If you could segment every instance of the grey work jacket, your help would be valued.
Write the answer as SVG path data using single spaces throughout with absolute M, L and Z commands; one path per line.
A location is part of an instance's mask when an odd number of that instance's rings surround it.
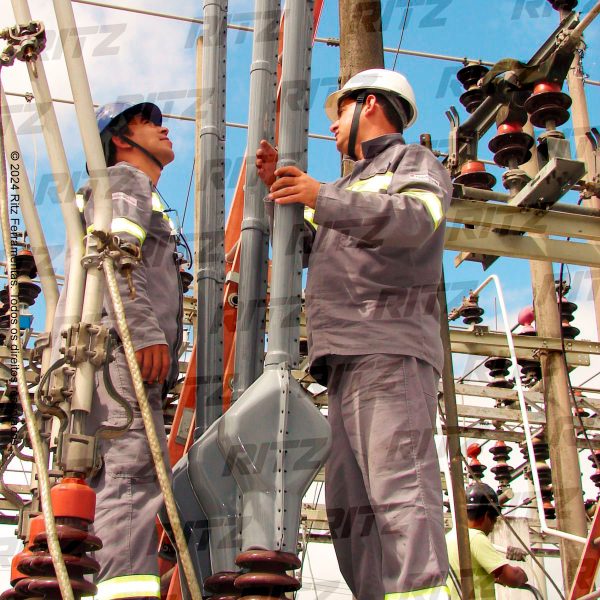
M 389 134 L 362 143 L 364 159 L 357 162 L 351 175 L 321 186 L 317 198 L 314 220 L 318 227 L 310 258 L 306 294 L 306 306 L 310 363 L 315 373 L 327 355 L 360 355 L 380 353 L 414 356 L 425 361 L 441 372 L 444 361 L 439 331 L 439 310 L 436 292 L 440 281 L 445 227 L 444 215 L 450 205 L 452 185 L 449 175 L 428 149 L 418 145 L 406 145 L 401 134 Z
M 178 352 L 182 337 L 182 288 L 176 251 L 176 233 L 148 176 L 137 168 L 125 162 L 108 168 L 113 212 L 111 231 L 124 241 L 141 247 L 142 255 L 141 260 L 133 270 L 132 277 L 135 289 L 135 298 L 131 297 L 126 278 L 117 272 L 117 279 L 135 351 L 157 344 L 165 344 L 169 347 L 171 366 L 167 383 L 169 387 L 175 383 L 178 375 Z M 88 234 L 92 229 L 94 205 L 91 187 L 87 185 L 78 192 L 78 199 Z M 117 331 L 109 294 L 105 289 L 102 324 Z M 57 312 L 60 324 L 60 300 Z

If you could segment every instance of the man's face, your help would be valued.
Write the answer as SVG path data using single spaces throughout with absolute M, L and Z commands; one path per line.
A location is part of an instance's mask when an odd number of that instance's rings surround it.
M 336 141 L 336 146 L 339 152 L 348 155 L 348 148 L 349 138 L 356 100 L 351 98 L 346 98 L 341 101 L 338 106 L 338 118 L 330 127 L 330 131 L 335 135 Z
M 494 512 L 489 512 L 485 514 L 484 523 L 484 530 L 483 528 L 484 533 L 489 534 L 492 532 L 495 526 L 498 519 L 498 514 Z
M 140 145 L 154 156 L 165 166 L 174 160 L 174 152 L 172 148 L 172 143 L 168 137 L 168 129 L 161 125 L 157 125 L 143 115 L 139 114 L 134 116 L 129 122 L 128 125 L 130 132 L 127 136 L 133 141 Z

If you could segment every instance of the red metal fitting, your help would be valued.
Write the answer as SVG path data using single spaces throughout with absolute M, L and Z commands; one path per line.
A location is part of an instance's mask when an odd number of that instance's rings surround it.
M 533 94 L 536 95 L 547 92 L 561 92 L 562 86 L 555 82 L 541 82 L 536 84 L 533 91 Z
M 498 135 L 509 133 L 519 133 L 523 131 L 523 128 L 521 124 L 517 122 L 506 122 L 499 125 L 497 129 Z
M 82 478 L 63 478 L 62 481 L 51 489 L 51 499 L 54 512 L 56 517 L 78 518 L 90 523 L 94 521 L 96 497 L 95 493 Z

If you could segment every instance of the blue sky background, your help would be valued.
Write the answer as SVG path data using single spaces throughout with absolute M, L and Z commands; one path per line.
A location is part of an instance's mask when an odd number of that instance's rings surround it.
M 83 45 L 93 99 L 100 104 L 120 98 L 155 101 L 166 112 L 193 116 L 196 84 L 195 39 L 201 31 L 200 25 L 73 3 Z M 412 0 L 401 48 L 494 62 L 508 56 L 526 62 L 558 24 L 558 15 L 546 0 Z M 467 116 L 458 99 L 463 90 L 455 76 L 460 63 L 399 55 L 395 67 L 409 78 L 415 90 L 419 109 L 418 122 L 405 134 L 408 142 L 417 142 L 421 133 L 431 133 L 436 150 L 447 150 L 448 122 L 444 113 L 453 104 L 465 120 Z M 64 230 L 37 120 L 32 117 L 32 106 L 9 94 L 9 101 L 32 181 L 35 173 L 36 200 L 58 269 L 61 273 Z M 249 69 L 252 53 L 252 34 L 229 30 L 227 77 L 227 121 L 247 123 Z M 176 152 L 176 161 L 166 169 L 159 186 L 167 201 L 183 215 L 192 169 L 194 142 L 194 123 L 167 120 Z M 336 88 L 339 66 L 339 49 L 318 42 L 313 51 L 310 132 L 327 135 L 329 124 L 321 108 L 327 95 Z M 48 46 L 43 58 L 54 98 L 72 99 L 51 3 L 46 0 L 29 0 L 33 18 L 44 21 L 48 31 Z M 513 323 L 519 310 L 531 302 L 528 261 L 499 259 L 489 271 L 500 275 Z M 76 187 L 84 178 L 84 160 L 73 106 L 55 104 Z M 454 252 L 446 252 L 445 263 L 449 306 L 458 305 L 463 294 L 486 277 L 479 264 L 466 263 L 456 270 L 453 265 Z M 313 140 L 309 141 L 309 173 L 322 181 L 335 179 L 339 172 L 339 156 L 332 141 Z M 583 330 L 581 337 L 596 339 L 596 329 L 590 301 L 589 280 L 586 269 L 570 268 L 577 285 L 570 298 L 580 304 L 576 324 Z M 201 3 L 193 0 L 113 0 L 115 4 L 191 17 L 201 17 Z M 382 0 L 384 46 L 397 48 L 408 0 Z M 231 197 L 245 148 L 245 129 L 228 127 L 226 179 L 228 202 Z M 591 80 L 600 80 L 599 54 L 600 24 L 598 20 L 587 30 L 584 69 Z M 1 71 L 6 92 L 24 93 L 32 89 L 23 63 Z M 337 1 L 326 0 L 317 36 L 325 38 L 339 36 Z M 230 22 L 252 26 L 252 0 L 230 0 Z M 600 126 L 600 87 L 590 85 L 586 87 L 591 125 Z M 0 28 L 15 22 L 9 0 L 0 0 Z M 493 293 L 481 298 L 491 326 L 495 325 Z M 193 236 L 193 199 L 191 195 L 184 224 L 185 232 Z M 594 4 L 593 0 L 582 0 L 577 8 L 586 13 Z M 480 157 L 492 158 L 486 144 L 490 134 L 480 146 Z M 466 368 L 468 360 L 456 358 L 457 373 Z M 392 68 L 395 56 L 386 52 L 386 67 Z M 349 597 L 320 593 L 319 598 Z M 570 134 L 571 120 L 560 129 Z M 501 169 L 492 169 L 500 181 Z M 577 201 L 574 193 L 566 201 Z M 495 189 L 503 192 L 500 182 Z

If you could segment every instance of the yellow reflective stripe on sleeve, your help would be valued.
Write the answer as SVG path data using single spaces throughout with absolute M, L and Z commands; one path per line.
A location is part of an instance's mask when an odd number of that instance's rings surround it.
M 132 235 L 140 241 L 140 245 L 144 243 L 146 237 L 146 233 L 144 229 L 136 223 L 128 219 L 121 217 L 117 217 L 112 220 L 111 227 L 111 233 L 127 233 Z
M 154 192 L 152 194 L 152 210 L 156 212 L 164 212 L 165 208 L 162 202 L 158 193 Z
M 146 233 L 144 229 L 136 223 L 123 217 L 117 217 L 112 220 L 111 225 L 111 233 L 127 233 L 135 237 L 142 245 L 144 242 L 146 237 Z M 86 230 L 88 234 L 92 233 L 95 229 L 94 224 L 88 226 Z
M 148 597 L 155 598 L 160 598 L 160 577 L 152 575 L 131 575 L 112 578 L 98 584 L 98 591 L 95 600 L 115 600 L 125 598 L 144 598 Z
M 450 596 L 449 588 L 445 585 L 430 588 L 406 592 L 390 593 L 384 595 L 384 600 L 448 600 Z
M 406 189 L 401 191 L 402 194 L 408 195 L 417 199 L 423 203 L 427 209 L 434 223 L 434 229 L 437 229 L 443 218 L 443 211 L 442 204 L 438 196 L 432 192 L 420 189 Z
M 363 192 L 375 192 L 386 191 L 392 181 L 393 173 L 389 171 L 384 174 L 377 174 L 372 177 L 365 179 L 359 179 L 345 188 L 350 191 Z
M 83 194 L 76 194 L 75 199 L 76 205 L 79 211 L 79 212 L 84 213 L 85 199 Z
M 171 229 L 171 234 L 176 236 L 177 232 L 177 228 L 175 224 L 172 219 L 168 216 L 166 212 L 166 208 L 157 192 L 152 192 L 152 208 L 153 212 L 158 212 L 162 213 L 162 218 L 168 222 Z
M 310 206 L 305 206 L 304 209 L 304 216 L 303 214 L 304 221 L 308 222 L 315 230 L 319 227 L 318 226 L 314 221 L 314 218 L 315 210 L 309 207 Z

